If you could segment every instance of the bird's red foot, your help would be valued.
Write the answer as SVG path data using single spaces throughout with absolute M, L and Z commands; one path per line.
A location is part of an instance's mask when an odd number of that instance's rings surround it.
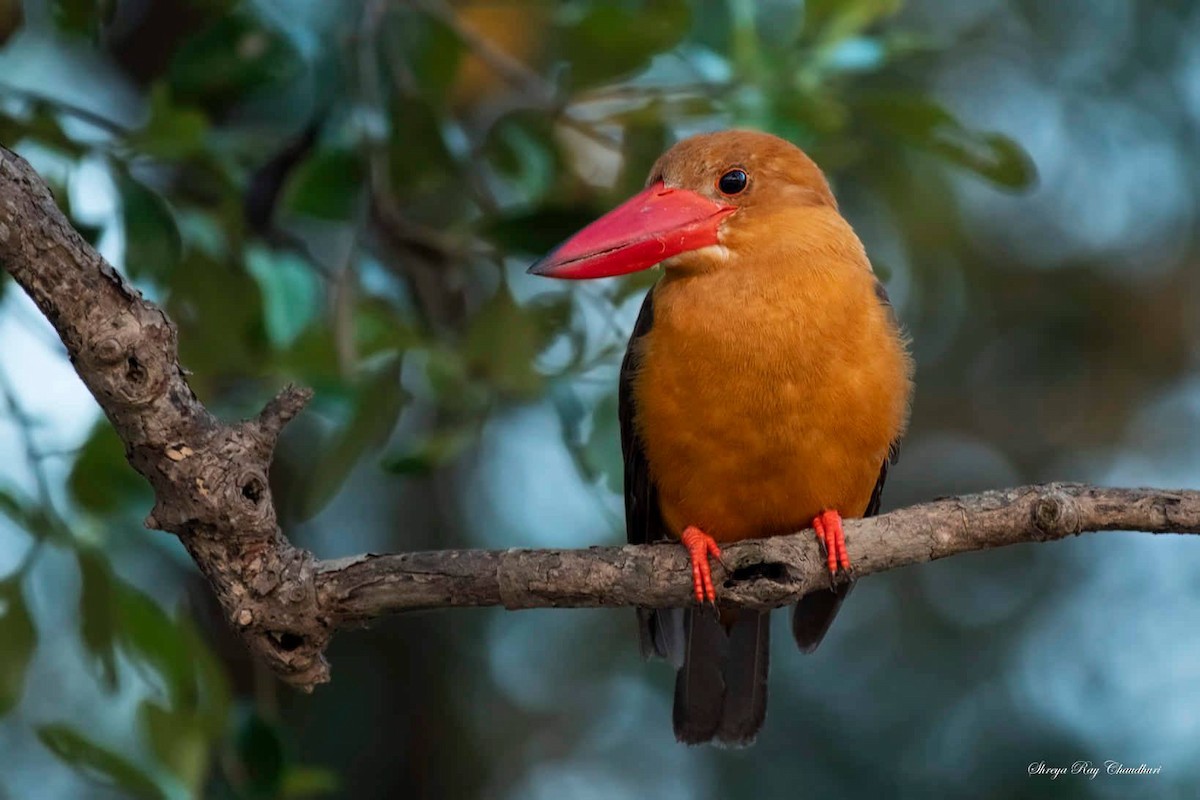
M 711 572 L 709 557 L 721 558 L 720 548 L 712 537 L 694 526 L 688 526 L 681 536 L 680 541 L 688 550 L 691 562 L 694 591 L 697 601 L 702 604 L 707 601 L 715 604 L 716 597 Z
M 841 515 L 835 510 L 826 510 L 813 519 L 813 527 L 818 538 L 826 550 L 830 575 L 836 575 L 839 568 L 849 571 L 851 565 L 845 541 Z

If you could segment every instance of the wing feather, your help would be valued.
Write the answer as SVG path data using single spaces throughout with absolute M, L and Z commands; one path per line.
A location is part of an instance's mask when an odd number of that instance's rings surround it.
M 647 294 L 634 327 L 620 371 L 618 398 L 618 410 L 624 465 L 624 485 L 627 541 L 632 544 L 647 544 L 669 539 L 659 511 L 657 490 L 651 478 L 644 448 L 636 429 L 636 411 L 633 387 L 634 377 L 640 365 L 640 341 L 652 328 L 654 319 L 653 294 L 653 288 Z M 637 613 L 640 646 L 643 657 L 660 657 L 668 659 L 677 667 L 682 665 L 687 648 L 684 611 L 680 609 L 639 609 Z

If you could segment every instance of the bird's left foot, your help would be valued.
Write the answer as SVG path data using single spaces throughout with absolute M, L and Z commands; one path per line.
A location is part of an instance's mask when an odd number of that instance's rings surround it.
M 845 541 L 841 515 L 835 510 L 826 510 L 814 518 L 812 525 L 817 537 L 826 550 L 830 575 L 834 577 L 840 568 L 849 572 L 851 565 Z
M 721 551 L 715 540 L 709 535 L 694 526 L 687 526 L 679 540 L 688 550 L 691 562 L 694 592 L 698 603 L 710 602 L 715 604 L 715 590 L 712 580 L 709 556 L 721 560 Z

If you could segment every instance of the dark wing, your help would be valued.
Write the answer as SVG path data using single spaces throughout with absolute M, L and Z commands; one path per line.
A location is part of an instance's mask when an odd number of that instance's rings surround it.
M 898 461 L 901 443 L 899 438 L 890 443 L 888 454 L 881 466 L 880 473 L 866 509 L 863 515 L 864 518 L 874 516 L 879 512 L 883 489 L 888 473 L 889 467 Z M 900 326 L 886 290 L 883 284 L 877 280 L 875 284 L 875 293 L 878 300 L 888 313 L 892 324 L 898 336 L 900 332 Z
M 633 395 L 633 380 L 640 363 L 639 340 L 649 332 L 653 324 L 653 288 L 645 298 L 634 328 L 621 366 L 619 382 L 618 409 L 624 467 L 624 480 L 627 538 L 630 544 L 646 544 L 668 538 L 659 516 L 657 490 L 650 477 L 643 447 L 635 428 L 635 403 Z
M 881 506 L 882 494 L 890 466 L 898 461 L 900 449 L 900 440 L 896 440 L 890 444 L 888 455 L 881 466 L 880 473 L 866 509 L 862 517 L 866 518 L 877 515 Z
M 888 446 L 888 457 L 883 459 L 883 463 L 880 468 L 880 476 L 875 482 L 875 488 L 871 492 L 871 498 L 862 517 L 874 517 L 880 510 L 880 504 L 883 499 L 883 485 L 888 481 L 888 467 L 900 460 L 900 440 L 896 439 L 893 443 Z M 892 300 L 888 295 L 888 290 L 883 288 L 883 283 L 875 281 L 875 295 L 880 303 L 887 311 L 897 335 L 900 336 L 900 320 L 896 318 L 895 308 L 892 307 Z
M 793 634 L 799 648 L 806 653 L 811 653 L 817 648 L 828 631 L 842 603 L 853 587 L 854 582 L 840 585 L 828 592 L 818 591 L 805 596 L 797 604 L 793 613 Z M 897 462 L 901 445 L 898 439 L 890 444 L 888 454 L 881 465 L 880 472 L 863 516 L 864 518 L 874 516 L 879 512 L 883 490 L 890 465 Z M 875 292 L 878 299 L 891 315 L 893 324 L 899 331 L 899 325 L 885 288 L 882 283 L 876 281 Z
M 653 327 L 653 288 L 647 293 L 634 327 L 620 371 L 618 401 L 618 409 L 624 465 L 624 482 L 627 538 L 630 544 L 646 544 L 670 539 L 660 517 L 657 490 L 651 479 L 644 449 L 636 430 L 633 390 L 634 376 L 639 366 L 640 340 Z M 683 611 L 678 609 L 639 609 L 637 613 L 641 651 L 644 657 L 658 656 L 669 660 L 678 667 L 682 663 L 686 649 Z

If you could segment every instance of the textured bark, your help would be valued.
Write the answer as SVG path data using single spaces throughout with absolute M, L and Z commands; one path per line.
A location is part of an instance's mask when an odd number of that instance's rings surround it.
M 335 624 L 420 608 L 502 605 L 507 608 L 627 606 L 676 607 L 693 602 L 689 564 L 683 547 L 666 544 L 565 550 L 448 551 L 364 556 L 321 563 L 318 569 L 319 605 Z M 967 552 L 1026 542 L 1043 542 L 1091 531 L 1134 530 L 1157 533 L 1200 533 L 1200 492 L 1104 488 L 1073 484 L 1046 484 L 938 500 L 864 520 L 847 520 L 844 527 L 858 577 Z M 807 593 L 828 588 L 831 580 L 814 534 L 809 531 L 723 547 L 723 564 L 713 563 L 713 576 L 721 603 L 768 609 L 792 603 Z
M 668 607 L 691 603 L 690 573 L 683 548 L 669 545 L 562 550 L 450 551 L 362 556 L 323 562 L 290 544 L 279 529 L 266 476 L 282 425 L 302 409 L 311 393 L 287 387 L 254 419 L 228 425 L 211 416 L 191 391 L 177 359 L 176 329 L 157 306 L 146 301 L 68 225 L 45 185 L 24 160 L 0 146 L 0 262 L 55 326 L 77 371 L 124 442 L 129 463 L 152 484 L 157 501 L 145 524 L 177 534 L 211 585 L 230 622 L 256 654 L 287 682 L 309 691 L 330 675 L 323 654 L 335 629 L 400 611 L 458 606 L 503 606 L 509 608 L 623 606 Z M 1104 530 L 1200 533 L 1200 492 L 1048 484 L 940 500 L 845 524 L 858 577 L 975 550 Z M 811 531 L 729 546 L 713 571 L 721 603 L 760 608 L 779 607 L 830 584 L 824 561 Z
M 76 370 L 124 442 L 128 462 L 152 484 L 157 501 L 145 525 L 177 534 L 213 587 L 229 620 L 241 631 L 250 647 L 287 681 L 306 688 L 329 678 L 323 652 L 332 633 L 316 605 L 314 558 L 290 545 L 278 527 L 267 478 L 275 442 L 284 424 L 302 409 L 312 393 L 289 387 L 267 405 L 258 418 L 230 425 L 213 418 L 194 395 L 178 362 L 176 329 L 160 308 L 148 302 L 69 225 L 44 182 L 23 159 L 0 146 L 0 264 L 29 295 L 58 332 Z

